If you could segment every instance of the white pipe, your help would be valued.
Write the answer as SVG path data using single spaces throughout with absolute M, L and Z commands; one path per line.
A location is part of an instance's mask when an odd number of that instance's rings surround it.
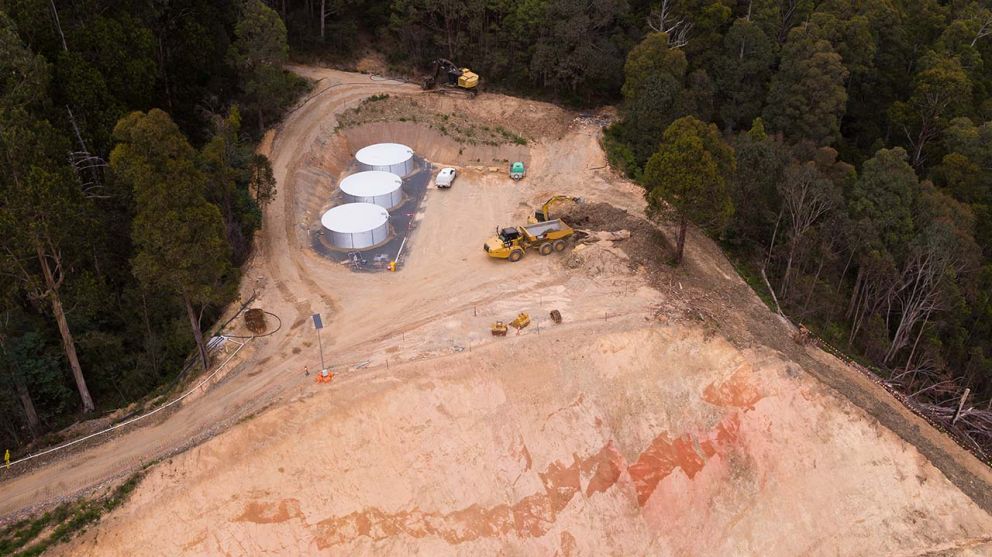
M 205 378 L 197 385 L 176 399 L 156 408 L 145 414 L 132 418 L 102 430 L 68 442 L 19 459 L 11 462 L 7 466 L 15 465 L 74 445 L 86 440 L 109 432 L 146 418 L 159 412 L 181 401 L 212 379 L 217 373 L 221 371 L 232 358 L 237 355 L 244 346 L 254 338 L 254 336 L 243 343 L 212 373 Z

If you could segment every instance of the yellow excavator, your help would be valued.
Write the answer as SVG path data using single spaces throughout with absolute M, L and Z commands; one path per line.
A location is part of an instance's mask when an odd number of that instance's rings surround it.
M 428 90 L 435 88 L 438 84 L 466 91 L 473 96 L 477 96 L 479 89 L 479 75 L 466 68 L 459 68 L 452 62 L 446 59 L 440 58 L 433 61 L 433 70 L 431 75 L 424 80 L 423 85 L 423 89 Z
M 540 210 L 535 211 L 534 215 L 528 217 L 528 223 L 533 224 L 545 222 L 552 220 L 550 214 L 550 208 L 561 202 L 569 201 L 581 204 L 582 200 L 580 197 L 575 197 L 557 194 L 546 201 L 542 206 Z

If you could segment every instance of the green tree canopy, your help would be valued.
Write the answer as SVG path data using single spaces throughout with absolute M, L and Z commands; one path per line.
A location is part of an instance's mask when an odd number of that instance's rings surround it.
M 0 72 L 3 88 L 0 92 L 0 228 L 0 272 L 18 283 L 21 289 L 36 303 L 48 305 L 60 332 L 65 353 L 85 411 L 92 411 L 95 407 L 76 352 L 76 343 L 65 314 L 61 291 L 77 242 L 77 231 L 85 228 L 85 216 L 89 209 L 82 197 L 79 185 L 66 162 L 68 149 L 63 137 L 39 113 L 44 113 L 49 67 L 21 44 L 12 20 L 0 11 Z
M 767 238 L 771 236 L 780 204 L 777 188 L 782 179 L 782 175 L 789 158 L 788 149 L 780 142 L 765 133 L 763 123 L 760 118 L 755 120 L 750 131 L 737 135 L 734 145 L 736 160 L 736 171 L 733 177 L 730 190 L 735 209 L 730 234 L 738 239 L 751 238 Z
M 530 62 L 529 73 L 538 82 L 554 91 L 564 90 L 577 94 L 583 88 L 591 90 L 615 90 L 622 83 L 623 75 L 616 63 L 622 56 L 616 36 L 620 32 L 622 20 L 628 16 L 628 5 L 626 0 L 607 0 L 585 3 L 574 2 L 570 0 L 549 0 L 545 5 L 543 20 Z
M 724 38 L 720 57 L 716 60 L 714 77 L 718 88 L 720 100 L 720 117 L 724 127 L 731 130 L 747 125 L 760 115 L 775 60 L 776 51 L 774 42 L 768 38 L 759 26 L 746 19 L 737 19 Z
M 913 213 L 919 188 L 917 176 L 908 162 L 905 150 L 898 148 L 879 150 L 873 157 L 866 162 L 850 194 L 849 206 L 852 218 L 858 225 L 868 249 L 894 261 L 896 265 L 903 260 L 915 230 Z
M 282 69 L 287 60 L 289 51 L 286 28 L 280 16 L 260 0 L 247 0 L 234 31 L 234 39 L 229 51 L 229 57 L 238 72 L 242 90 L 250 106 L 257 114 L 259 130 L 264 129 L 266 116 L 285 106 L 300 85 L 300 80 Z
M 203 306 L 224 299 L 225 280 L 232 273 L 220 210 L 205 200 L 205 178 L 196 165 L 196 154 L 178 128 L 164 111 L 154 109 L 147 113 L 135 112 L 124 117 L 115 128 L 114 136 L 118 143 L 111 155 L 111 166 L 115 174 L 133 188 L 136 210 L 131 232 L 137 250 L 132 262 L 133 273 L 146 288 L 169 291 L 180 297 L 185 306 L 204 368 L 209 367 L 205 343 L 202 338 L 200 316 L 194 306 Z
M 770 130 L 783 133 L 792 140 L 809 139 L 821 145 L 830 144 L 838 138 L 840 130 L 840 120 L 844 113 L 847 100 L 847 95 L 844 83 L 848 75 L 840 57 L 827 40 L 817 40 L 804 28 L 796 28 L 789 35 L 789 39 L 783 48 L 780 68 L 772 80 L 764 115 L 764 119 Z
M 670 124 L 689 110 L 695 108 L 685 90 L 685 82 L 688 65 L 683 51 L 669 47 L 667 36 L 663 33 L 651 33 L 632 50 L 624 67 L 625 80 L 622 90 L 624 98 L 623 110 L 624 120 L 619 127 L 619 134 L 632 150 L 636 166 L 641 167 L 656 150 L 662 133 Z M 697 87 L 695 93 L 706 93 Z
M 666 202 L 676 213 L 679 228 L 675 258 L 676 264 L 682 262 L 687 226 L 690 220 L 702 227 L 712 231 L 722 230 L 734 213 L 734 209 L 727 185 L 728 177 L 733 174 L 735 167 L 734 151 L 723 141 L 714 125 L 708 125 L 693 117 L 687 116 L 675 121 L 665 130 L 660 147 L 647 163 L 643 178 L 650 206 L 658 211 Z
M 932 53 L 924 58 L 924 68 L 915 77 L 912 94 L 908 101 L 895 103 L 890 110 L 890 117 L 902 131 L 910 149 L 912 165 L 917 168 L 923 167 L 926 156 L 926 150 L 932 141 L 938 138 L 943 130 L 954 117 L 967 113 L 970 107 L 972 87 L 971 82 L 958 59 L 941 56 Z
M 625 79 L 622 91 L 625 100 L 629 102 L 648 91 L 646 83 L 650 78 L 661 75 L 670 76 L 680 83 L 684 78 L 689 65 L 683 51 L 669 47 L 667 34 L 661 33 L 651 33 L 629 52 L 624 67 L 624 75 Z

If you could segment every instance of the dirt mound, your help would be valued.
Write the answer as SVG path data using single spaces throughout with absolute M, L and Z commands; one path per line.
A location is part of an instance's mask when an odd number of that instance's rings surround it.
M 489 145 L 494 146 L 506 144 L 526 145 L 527 140 L 513 131 L 502 126 L 489 124 L 464 115 L 437 111 L 432 107 L 428 97 L 394 96 L 383 95 L 369 97 L 356 107 L 344 112 L 339 118 L 339 128 L 349 128 L 371 123 L 392 122 L 404 122 L 419 123 L 437 131 L 440 135 L 451 138 L 459 143 L 470 145 Z
M 601 241 L 591 244 L 580 244 L 568 254 L 563 263 L 567 268 L 580 270 L 588 276 L 595 277 L 606 275 L 625 275 L 632 274 L 637 270 L 637 265 L 632 263 L 629 256 L 622 250 L 615 247 L 606 241 Z
M 615 246 L 622 250 L 634 265 L 645 268 L 653 278 L 669 269 L 665 263 L 674 252 L 666 237 L 651 223 L 643 218 L 606 203 L 599 202 L 573 204 L 565 210 L 561 218 L 574 228 L 592 231 L 601 231 L 618 232 L 624 230 L 630 231 L 630 239 L 616 242 Z
M 344 130 L 334 138 L 345 138 L 347 145 L 346 155 L 368 145 L 385 141 L 402 143 L 413 149 L 418 155 L 438 164 L 471 165 L 496 166 L 502 170 L 508 161 L 515 160 L 530 161 L 528 146 L 509 143 L 495 145 L 479 143 L 466 143 L 444 134 L 430 124 L 422 122 L 379 121 L 364 124 Z M 328 157 L 339 157 L 340 155 L 327 154 Z
M 576 114 L 551 104 L 484 91 L 478 97 L 472 98 L 457 94 L 432 94 L 426 96 L 425 102 L 435 110 L 446 113 L 474 118 L 487 123 L 492 126 L 498 126 L 514 131 L 529 140 L 550 139 L 558 139 L 564 137 L 569 131 Z

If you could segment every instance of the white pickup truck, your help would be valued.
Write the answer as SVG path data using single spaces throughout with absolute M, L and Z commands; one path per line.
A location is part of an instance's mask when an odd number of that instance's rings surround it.
M 448 167 L 441 169 L 435 179 L 435 186 L 440 189 L 445 189 L 450 188 L 457 174 L 456 169 Z

